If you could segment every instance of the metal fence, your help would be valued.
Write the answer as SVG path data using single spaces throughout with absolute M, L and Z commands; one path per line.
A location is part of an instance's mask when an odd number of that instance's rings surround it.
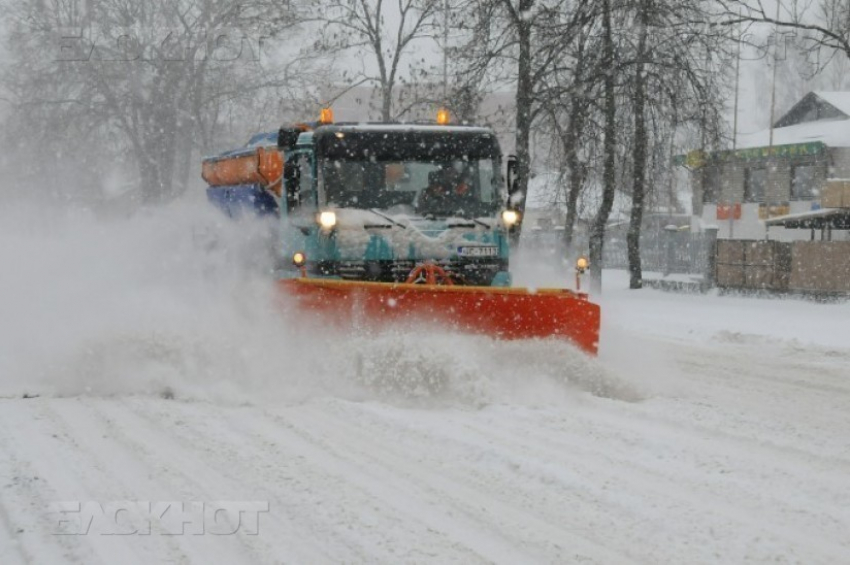
M 641 252 L 642 270 L 652 272 L 686 274 L 707 274 L 710 270 L 710 260 L 716 233 L 692 233 L 688 231 L 653 231 L 644 233 L 641 239 Z M 563 232 L 537 229 L 524 232 L 521 243 L 523 252 L 542 261 L 567 258 L 563 245 Z M 625 237 L 613 234 L 606 237 L 603 252 L 603 268 L 620 269 L 628 269 L 628 255 Z M 588 244 L 585 234 L 577 234 L 575 240 L 575 248 L 586 252 Z
M 703 274 L 708 272 L 711 252 L 714 241 L 714 233 L 692 233 L 688 231 L 677 231 L 646 234 L 641 239 L 640 249 L 642 269 L 646 271 L 654 271 L 666 274 L 674 273 L 689 274 Z M 621 269 L 628 269 L 628 254 L 625 238 L 608 238 L 605 243 L 603 255 L 604 268 Z

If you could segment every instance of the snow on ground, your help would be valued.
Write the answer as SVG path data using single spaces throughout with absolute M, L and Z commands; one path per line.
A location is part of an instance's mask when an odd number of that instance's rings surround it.
M 251 244 L 221 223 L 227 237 L 214 246 L 199 226 L 217 224 L 216 218 L 174 210 L 117 224 L 76 217 L 40 223 L 22 215 L 0 218 L 0 528 L 0 563 L 331 563 L 335 562 L 548 563 L 840 563 L 850 554 L 850 353 L 847 304 L 627 291 L 625 274 L 606 271 L 601 356 L 593 361 L 556 342 L 509 343 L 409 329 L 351 336 L 327 335 L 304 320 L 281 316 L 274 308 Z M 182 536 L 155 522 L 150 534 L 110 535 L 102 517 L 92 521 L 87 535 L 69 535 L 55 508 L 58 501 L 114 505 L 121 501 L 268 503 L 252 536 L 248 517 L 234 535 L 199 535 L 191 522 Z M 570 275 L 519 263 L 518 280 L 536 286 L 567 283 Z

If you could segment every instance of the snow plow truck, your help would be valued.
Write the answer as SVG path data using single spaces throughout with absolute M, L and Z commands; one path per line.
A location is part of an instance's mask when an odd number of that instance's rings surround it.
M 501 339 L 562 338 L 591 354 L 597 353 L 601 309 L 584 294 L 565 289 L 513 289 L 509 270 L 510 236 L 518 234 L 522 219 L 515 187 L 515 162 L 509 158 L 503 175 L 501 150 L 493 129 L 448 123 L 447 114 L 441 110 L 435 123 L 334 123 L 331 110 L 324 109 L 318 122 L 286 125 L 277 131 L 255 135 L 245 147 L 203 160 L 202 178 L 208 183 L 207 199 L 231 217 L 248 213 L 279 216 L 277 282 L 281 293 L 294 301 L 299 311 L 339 324 L 425 323 L 441 328 L 489 335 Z

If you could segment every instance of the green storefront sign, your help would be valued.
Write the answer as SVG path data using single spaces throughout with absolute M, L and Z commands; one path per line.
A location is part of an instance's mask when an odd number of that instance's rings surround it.
M 792 158 L 806 156 L 816 156 L 821 154 L 826 150 L 826 146 L 821 142 L 810 142 L 806 143 L 759 147 L 706 153 L 698 150 L 692 151 L 685 155 L 678 155 L 674 157 L 674 164 L 694 169 L 699 168 L 708 163 L 713 163 L 733 161 L 741 161 L 746 162 L 772 159 L 777 158 Z

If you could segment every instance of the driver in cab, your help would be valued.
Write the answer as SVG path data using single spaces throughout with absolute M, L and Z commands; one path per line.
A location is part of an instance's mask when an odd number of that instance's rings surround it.
M 456 212 L 461 204 L 472 196 L 472 188 L 461 173 L 451 164 L 445 164 L 439 169 L 428 174 L 429 184 L 420 195 L 417 210 L 419 214 L 450 214 Z

